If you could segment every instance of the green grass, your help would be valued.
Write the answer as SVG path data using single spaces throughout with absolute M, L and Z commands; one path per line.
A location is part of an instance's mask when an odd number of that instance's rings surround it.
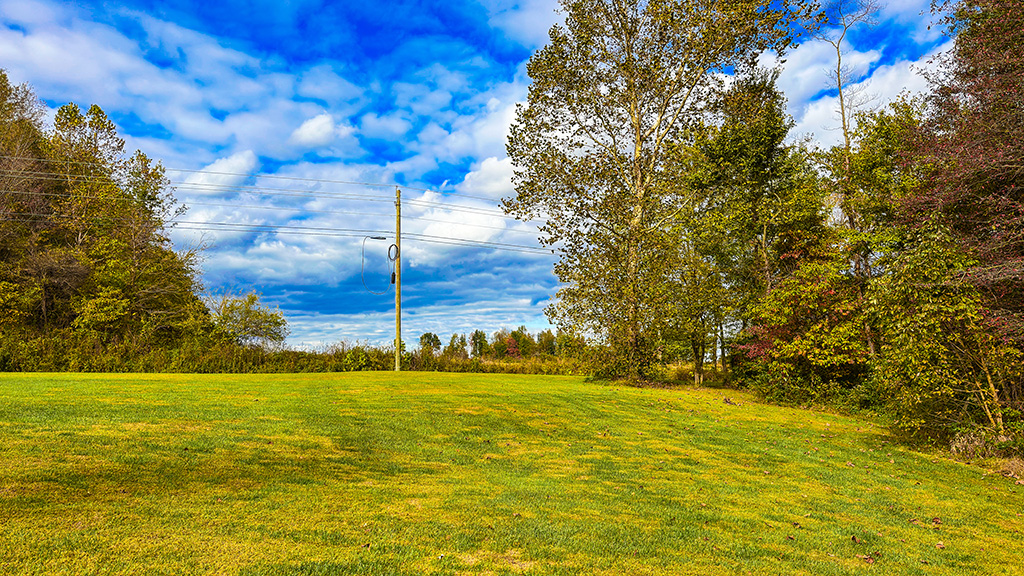
M 340 375 L 229 376 L 135 375 L 0 375 L 0 573 L 5 574 L 723 574 L 1021 574 L 1024 569 L 1024 502 L 1019 487 L 998 475 L 895 445 L 880 426 L 856 418 L 762 405 L 735 391 L 635 389 L 587 383 L 578 378 L 493 375 L 355 373 Z

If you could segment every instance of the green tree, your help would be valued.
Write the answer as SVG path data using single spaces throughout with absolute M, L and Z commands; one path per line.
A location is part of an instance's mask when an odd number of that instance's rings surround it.
M 537 335 L 537 353 L 545 355 L 556 355 L 556 338 L 554 333 L 549 329 L 541 330 Z
M 726 3 L 709 0 L 562 0 L 565 22 L 550 29 L 551 43 L 533 55 L 526 67 L 533 81 L 526 106 L 519 106 L 507 149 L 515 168 L 516 197 L 505 200 L 505 210 L 521 218 L 544 217 L 542 242 L 556 247 L 560 258 L 554 270 L 564 285 L 548 314 L 560 324 L 603 336 L 615 353 L 616 372 L 633 380 L 648 377 L 661 312 L 671 295 L 664 287 L 669 270 L 664 266 L 665 256 L 673 251 L 670 221 L 678 215 L 680 190 L 667 166 L 669 149 L 699 117 L 722 84 L 722 75 L 732 67 L 746 67 L 762 50 L 775 49 L 781 53 L 791 41 L 789 22 L 808 13 L 806 7 L 759 0 L 737 0 Z
M 749 321 L 751 308 L 768 294 L 778 282 L 795 268 L 795 256 L 822 235 L 824 227 L 823 191 L 807 151 L 799 146 L 785 144 L 792 122 L 785 111 L 785 99 L 776 86 L 777 72 L 757 69 L 739 77 L 713 106 L 718 122 L 698 129 L 692 145 L 675 149 L 680 177 L 692 191 L 689 200 L 690 208 L 681 220 L 680 235 L 690 242 L 694 251 L 710 258 L 730 290 L 740 319 Z
M 261 303 L 259 294 L 252 292 L 239 296 L 226 295 L 213 300 L 209 305 L 213 321 L 217 328 L 234 340 L 245 345 L 267 347 L 283 343 L 289 332 L 285 318 L 280 310 L 268 308 Z
M 442 356 L 449 358 L 455 358 L 464 359 L 468 358 L 467 344 L 467 340 L 464 334 L 452 334 L 451 339 L 442 352 Z
M 512 333 L 506 328 L 502 328 L 492 334 L 489 346 L 491 353 L 495 359 L 502 359 L 506 357 L 508 350 L 508 341 Z
M 419 341 L 421 351 L 426 354 L 433 356 L 441 349 L 441 342 L 439 336 L 431 332 L 428 332 L 421 335 Z
M 51 131 L 42 129 L 41 105 L 26 86 L 12 87 L 4 73 L 0 72 L 0 151 L 5 191 L 0 197 L 0 278 L 6 293 L 1 303 L 9 330 L 27 330 L 25 337 L 67 330 L 108 343 L 123 341 L 165 345 L 189 335 L 206 313 L 196 294 L 195 252 L 175 252 L 164 232 L 165 223 L 177 213 L 160 165 L 139 152 L 127 157 L 115 126 L 97 105 L 84 112 L 72 103 L 58 108 Z
M 537 351 L 537 345 L 535 340 L 525 326 L 521 326 L 510 333 L 510 337 L 516 342 L 516 347 L 522 357 L 532 357 Z
M 983 296 L 963 273 L 977 264 L 957 246 L 952 233 L 941 225 L 932 223 L 915 232 L 912 237 L 912 248 L 900 253 L 893 263 L 891 273 L 879 280 L 872 292 L 882 340 L 873 379 L 884 404 L 898 428 L 911 435 L 927 437 L 948 437 L 960 431 L 982 428 L 997 437 L 1007 434 L 1005 415 L 1012 412 L 1011 400 L 1021 396 L 1020 382 L 1024 380 L 1024 353 L 1011 341 L 994 332 L 989 324 L 991 313 L 985 309 Z
M 482 358 L 488 355 L 490 351 L 487 335 L 484 331 L 478 329 L 473 332 L 470 337 L 471 354 L 475 358 Z

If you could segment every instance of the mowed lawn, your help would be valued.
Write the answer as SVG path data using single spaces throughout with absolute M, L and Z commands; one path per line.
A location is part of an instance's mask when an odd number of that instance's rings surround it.
M 424 373 L 357 373 L 332 375 L 0 375 L 0 574 L 715 574 L 1024 574 L 1024 488 L 997 474 L 895 445 L 878 424 L 831 414 L 763 405 L 735 391 L 638 389 L 584 382 L 582 378 Z

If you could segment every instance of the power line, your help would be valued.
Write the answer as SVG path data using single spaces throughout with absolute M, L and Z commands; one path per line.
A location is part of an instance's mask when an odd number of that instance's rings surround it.
M 313 192 L 301 189 L 269 188 L 245 186 L 231 186 L 205 183 L 195 184 L 187 183 L 177 184 L 171 183 L 170 187 L 176 189 L 186 189 L 202 191 L 237 192 L 265 196 L 293 197 L 324 200 L 359 200 L 377 202 L 393 202 L 391 198 L 376 196 L 327 192 Z M 539 223 L 538 219 L 520 220 L 509 216 L 502 211 L 459 204 L 453 204 L 413 199 L 409 199 L 405 202 L 414 205 L 440 208 L 445 210 L 490 216 L 510 220 Z M 1 170 L 0 174 L 13 176 L 32 175 L 32 179 L 59 182 L 65 181 L 59 176 L 65 176 L 73 181 L 96 182 L 107 183 L 105 178 L 98 179 L 94 176 L 65 173 Z
M 378 196 L 354 194 L 339 192 L 324 192 L 314 193 L 310 191 L 301 189 L 252 187 L 248 186 L 234 186 L 206 183 L 171 183 L 167 186 L 176 190 L 182 188 L 191 190 L 204 191 L 251 193 L 256 195 L 298 197 L 318 199 L 354 199 L 385 202 L 392 202 L 390 198 Z M 31 175 L 33 180 L 64 182 L 65 177 L 75 183 L 81 182 L 94 183 L 105 183 L 111 180 L 94 176 L 68 173 L 22 171 L 0 170 L 0 174 L 14 176 Z
M 186 169 L 161 166 L 165 172 L 170 172 L 238 176 L 243 176 L 247 178 L 258 177 L 292 181 L 300 181 L 341 184 L 379 188 L 392 188 L 394 184 L 384 183 L 370 183 L 366 182 L 297 177 L 268 174 L 256 174 L 221 171 Z M 76 161 L 0 155 L 0 158 L 11 160 L 18 160 L 35 161 L 47 163 L 57 163 L 104 166 L 105 168 L 109 166 L 103 162 Z
M 231 176 L 250 178 L 266 178 L 293 181 L 299 181 L 340 184 L 378 188 L 391 188 L 398 186 L 404 189 L 425 192 L 434 192 L 442 196 L 451 195 L 456 195 L 470 198 L 493 201 L 493 197 L 482 196 L 456 191 L 450 191 L 446 193 L 436 189 L 418 187 L 393 183 L 370 183 L 366 182 L 297 177 L 261 173 L 257 174 L 225 171 L 216 171 L 205 169 L 198 170 L 168 167 L 163 167 L 164 172 L 169 172 Z M 50 163 L 58 163 L 108 166 L 104 163 L 96 162 L 60 160 L 0 155 L 3 159 L 36 161 Z
M 189 201 L 183 205 L 187 208 L 193 206 L 204 206 L 237 209 L 247 209 L 294 212 L 300 214 L 316 214 L 354 216 L 393 217 L 389 214 L 338 210 L 318 210 L 277 206 L 243 205 L 219 203 L 211 203 L 199 201 Z M 500 226 L 494 226 L 429 218 L 422 216 L 408 216 L 409 219 L 425 222 L 448 224 L 476 228 L 497 230 L 511 233 L 535 235 L 537 231 L 529 230 L 521 230 Z M 0 190 L 0 192 L 31 196 L 68 198 L 69 194 L 27 191 Z M 73 197 L 78 199 L 111 200 L 105 197 L 77 194 Z
M 390 234 L 388 230 L 292 226 L 268 224 L 253 224 L 226 222 L 205 222 L 180 220 L 172 222 L 173 227 L 182 229 L 206 231 L 215 231 L 204 227 L 211 227 L 225 231 L 260 232 L 273 232 L 277 234 L 303 234 L 312 236 L 345 237 L 360 236 L 368 234 Z M 515 252 L 538 254 L 549 254 L 551 250 L 537 247 L 508 243 L 475 240 L 417 233 L 406 233 L 404 236 L 425 242 L 458 246 L 472 247 L 476 246 Z M 27 217 L 50 218 L 54 215 L 19 212 L 11 212 L 10 215 Z M 35 223 L 39 220 L 4 218 L 5 221 L 24 222 Z M 115 221 L 131 221 L 126 218 L 109 218 Z M 93 222 L 101 218 L 91 218 Z

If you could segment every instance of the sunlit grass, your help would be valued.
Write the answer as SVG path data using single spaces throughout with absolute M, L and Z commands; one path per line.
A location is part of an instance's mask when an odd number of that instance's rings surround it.
M 995 474 L 897 446 L 873 423 L 830 414 L 760 405 L 742 393 L 720 390 L 650 390 L 587 383 L 578 378 L 490 375 L 357 373 L 341 375 L 234 376 L 130 375 L 0 375 L 0 574 L 883 574 L 1021 574 L 1024 557 L 1024 501 L 1017 486 Z

